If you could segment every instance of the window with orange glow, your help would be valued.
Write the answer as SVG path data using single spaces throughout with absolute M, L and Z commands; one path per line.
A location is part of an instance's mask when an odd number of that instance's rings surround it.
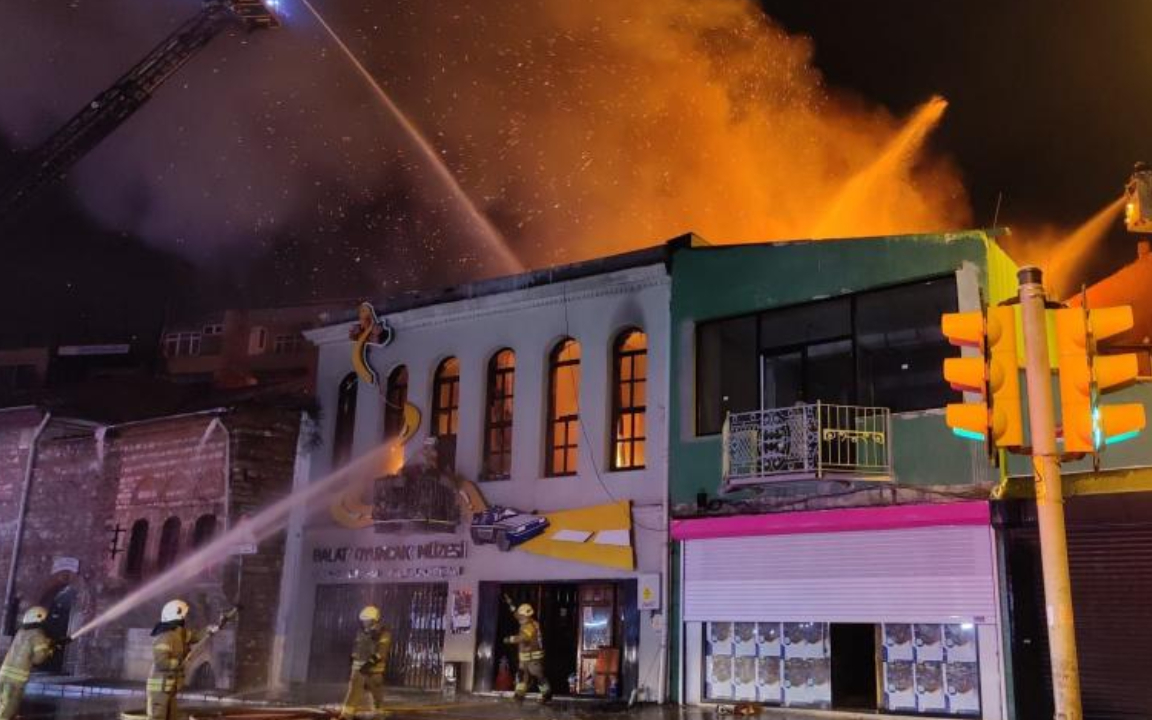
M 491 359 L 488 366 L 484 446 L 484 468 L 482 479 L 487 480 L 504 479 L 510 476 L 512 450 L 513 406 L 515 371 L 515 353 L 509 349 L 504 349 L 495 354 Z
M 625 470 L 640 469 L 645 466 L 647 359 L 646 334 L 636 329 L 623 332 L 615 342 L 613 355 L 614 373 L 613 413 L 611 465 L 612 470 Z
M 545 450 L 546 466 L 546 475 L 551 476 L 573 475 L 577 472 L 579 420 L 580 345 L 571 338 L 560 341 L 551 353 L 549 365 L 549 419 Z
M 452 356 L 442 361 L 436 371 L 434 381 L 433 414 L 432 421 L 432 434 L 436 437 L 456 437 L 458 427 L 459 387 L 459 361 Z

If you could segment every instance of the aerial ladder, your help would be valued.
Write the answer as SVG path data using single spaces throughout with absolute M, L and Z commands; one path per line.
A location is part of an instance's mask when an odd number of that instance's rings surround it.
M 88 103 L 37 149 L 32 153 L 12 184 L 0 191 L 0 225 L 7 224 L 42 191 L 69 172 L 74 165 L 112 133 L 147 101 L 163 83 L 227 26 L 238 24 L 248 31 L 278 27 L 279 23 L 272 10 L 278 0 L 202 0 L 201 10 L 178 28 L 114 83 Z

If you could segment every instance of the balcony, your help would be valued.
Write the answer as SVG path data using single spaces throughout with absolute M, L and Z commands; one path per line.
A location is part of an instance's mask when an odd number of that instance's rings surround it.
M 890 413 L 887 408 L 817 404 L 728 414 L 723 431 L 723 489 L 727 491 L 770 484 L 806 480 L 830 480 L 876 482 L 893 481 Z

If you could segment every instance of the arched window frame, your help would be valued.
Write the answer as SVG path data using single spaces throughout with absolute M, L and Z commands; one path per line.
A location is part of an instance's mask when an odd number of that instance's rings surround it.
M 339 384 L 334 422 L 333 441 L 333 467 L 340 467 L 351 457 L 355 428 L 356 407 L 359 384 L 357 375 L 353 372 L 346 375 Z
M 545 438 L 545 475 L 550 477 L 569 476 L 577 473 L 578 463 L 580 426 L 579 409 L 581 344 L 569 336 L 558 341 L 549 355 L 548 410 L 548 421 Z M 562 406 L 559 400 L 561 391 L 572 391 L 572 406 Z M 560 387 L 560 382 L 572 382 L 574 387 L 566 389 Z
M 157 557 L 157 571 L 164 571 L 175 563 L 180 551 L 181 521 L 177 516 L 171 516 L 162 524 Z
M 613 367 L 611 445 L 609 454 L 611 470 L 618 471 L 636 470 L 645 468 L 647 427 L 646 400 L 648 380 L 647 336 L 640 328 L 630 327 L 618 333 L 613 344 L 612 363 Z M 640 347 L 628 347 L 629 341 L 638 335 L 643 343 Z
M 215 514 L 205 514 L 198 517 L 194 525 L 192 539 L 192 548 L 199 548 L 209 543 L 215 537 L 218 526 L 218 520 Z
M 385 400 L 383 424 L 384 436 L 386 440 L 398 436 L 403 428 L 404 424 L 404 407 L 407 402 L 409 377 L 407 367 L 403 365 L 397 365 L 390 373 L 387 379 L 385 389 Z
M 485 417 L 482 480 L 500 480 L 510 478 L 511 468 L 514 413 L 515 371 L 516 354 L 511 348 L 502 348 L 492 355 L 488 363 L 486 378 Z
M 148 520 L 142 518 L 135 521 L 130 530 L 124 568 L 124 576 L 133 579 L 139 579 L 143 577 L 148 543 L 149 525 Z

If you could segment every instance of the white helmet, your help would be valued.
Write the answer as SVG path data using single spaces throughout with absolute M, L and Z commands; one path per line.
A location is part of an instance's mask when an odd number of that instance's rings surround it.
M 33 606 L 26 611 L 23 617 L 23 624 L 30 625 L 44 622 L 48 616 L 48 612 L 44 607 L 38 606 Z
M 520 605 L 515 612 L 516 615 L 526 618 L 530 618 L 534 615 L 534 611 L 530 604 L 525 603 Z
M 181 600 L 172 600 L 165 604 L 162 610 L 161 617 L 161 622 L 170 622 L 180 620 L 184 620 L 187 616 L 190 609 L 188 604 Z
M 363 622 L 378 622 L 381 617 L 380 611 L 376 606 L 368 605 L 362 609 L 359 615 L 359 620 Z

